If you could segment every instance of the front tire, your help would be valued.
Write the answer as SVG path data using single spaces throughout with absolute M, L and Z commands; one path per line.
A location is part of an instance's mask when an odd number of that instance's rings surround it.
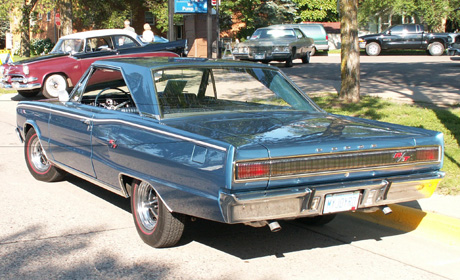
M 366 51 L 367 55 L 372 56 L 378 56 L 380 54 L 381 50 L 381 48 L 379 44 L 375 42 L 371 42 L 366 45 Z
M 35 179 L 42 181 L 50 182 L 59 181 L 65 178 L 66 173 L 62 170 L 54 166 L 47 158 L 37 134 L 34 129 L 30 129 L 26 135 L 25 142 L 24 150 L 26 163 L 29 171 Z
M 161 199 L 153 187 L 149 183 L 142 181 L 135 181 L 133 184 L 133 190 L 131 198 L 131 208 L 133 217 L 138 233 L 143 241 L 147 244 L 155 248 L 170 247 L 176 245 L 179 241 L 183 233 L 185 225 L 185 216 L 181 214 L 169 212 Z
M 293 60 L 291 55 L 285 62 L 285 67 L 293 67 Z
M 68 86 L 67 81 L 65 77 L 59 74 L 53 74 L 46 78 L 46 79 L 43 86 L 43 95 L 47 98 L 49 99 L 58 97 L 60 91 L 68 91 Z
M 444 52 L 445 49 L 443 44 L 439 42 L 432 42 L 428 47 L 428 51 L 430 55 L 435 56 L 441 56 Z

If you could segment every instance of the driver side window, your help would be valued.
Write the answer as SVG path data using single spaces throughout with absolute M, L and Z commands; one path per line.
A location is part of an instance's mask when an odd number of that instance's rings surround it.
M 118 70 L 103 68 L 95 68 L 87 80 L 84 89 L 78 93 L 78 95 L 71 98 L 75 101 L 79 100 L 83 104 L 104 108 L 108 110 L 115 110 L 132 113 L 138 113 L 129 89 L 124 80 L 122 73 Z

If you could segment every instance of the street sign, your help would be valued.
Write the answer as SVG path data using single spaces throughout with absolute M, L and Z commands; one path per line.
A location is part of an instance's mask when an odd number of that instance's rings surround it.
M 56 13 L 55 16 L 55 24 L 58 26 L 62 25 L 61 24 L 60 13 Z

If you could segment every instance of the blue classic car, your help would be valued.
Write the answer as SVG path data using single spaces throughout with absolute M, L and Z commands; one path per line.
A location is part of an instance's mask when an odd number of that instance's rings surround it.
M 339 212 L 388 210 L 388 204 L 414 200 L 431 196 L 444 174 L 441 170 L 443 159 L 443 133 L 327 113 L 320 108 L 276 67 L 248 62 L 182 58 L 127 58 L 95 61 L 69 95 L 64 91 L 60 92 L 59 100 L 23 101 L 17 105 L 17 131 L 24 143 L 26 165 L 37 180 L 50 181 L 63 180 L 66 173 L 70 173 L 130 199 L 135 226 L 143 241 L 154 247 L 174 246 L 179 240 L 188 221 L 198 218 L 233 224 L 242 223 L 252 226 L 269 226 L 272 231 L 280 230 L 278 220 L 298 219 L 307 223 L 325 224 Z

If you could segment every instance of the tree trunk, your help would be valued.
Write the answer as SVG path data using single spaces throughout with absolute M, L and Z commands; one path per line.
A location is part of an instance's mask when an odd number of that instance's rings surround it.
M 360 54 L 358 38 L 358 22 L 357 18 L 358 4 L 358 0 L 340 0 L 341 31 L 341 80 L 342 82 L 339 97 L 346 102 L 350 103 L 350 102 L 354 103 L 359 102 L 360 98 Z
M 61 36 L 68 35 L 73 33 L 72 16 L 72 1 L 70 0 L 61 0 L 59 3 L 61 15 L 61 30 L 60 34 Z

